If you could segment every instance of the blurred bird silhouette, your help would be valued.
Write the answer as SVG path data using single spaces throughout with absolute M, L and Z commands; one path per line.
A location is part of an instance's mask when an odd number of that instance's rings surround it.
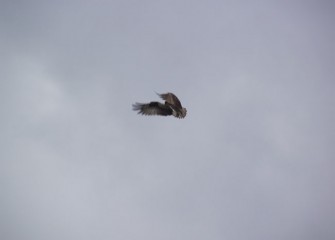
M 183 108 L 178 98 L 172 93 L 159 94 L 157 93 L 158 96 L 162 98 L 165 102 L 164 104 L 159 102 L 141 103 L 137 103 L 133 104 L 133 109 L 134 111 L 138 111 L 138 114 L 147 115 L 155 115 L 168 116 L 172 115 L 175 117 L 179 118 L 183 118 L 186 116 L 187 112 L 186 108 Z

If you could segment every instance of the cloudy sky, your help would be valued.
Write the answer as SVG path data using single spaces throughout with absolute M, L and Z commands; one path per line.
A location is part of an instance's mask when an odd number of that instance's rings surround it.
M 183 240 L 187 239 L 240 240 L 260 239 L 289 240 L 335 239 L 335 150 L 335 100 L 334 93 L 335 57 L 334 2 L 330 0 L 301 1 L 185 0 L 35 1 L 3 0 L 0 4 L 0 175 L 0 238 L 6 240 L 112 239 L 117 240 Z M 169 91 L 175 93 L 189 112 L 185 119 L 140 116 L 131 110 L 132 103 L 159 100 L 155 92 L 163 93 Z

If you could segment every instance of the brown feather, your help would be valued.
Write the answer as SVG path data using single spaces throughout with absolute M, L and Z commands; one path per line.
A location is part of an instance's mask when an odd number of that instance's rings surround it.
M 160 97 L 168 103 L 175 106 L 179 108 L 182 108 L 182 106 L 178 98 L 172 93 L 168 93 L 164 94 L 158 94 Z

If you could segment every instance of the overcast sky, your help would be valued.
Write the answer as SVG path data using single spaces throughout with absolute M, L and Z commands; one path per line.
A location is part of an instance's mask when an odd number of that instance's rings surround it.
M 335 126 L 335 55 L 334 0 L 299 1 L 185 0 L 35 1 L 3 0 L 0 4 L 0 217 L 0 238 L 4 240 L 57 240 L 62 239 L 95 240 L 186 240 L 263 240 L 328 240 L 335 239 Z M 177 95 L 189 113 L 185 119 L 170 117 L 149 117 L 138 115 L 130 108 L 133 103 L 159 100 L 155 92 L 164 93 L 169 91 Z

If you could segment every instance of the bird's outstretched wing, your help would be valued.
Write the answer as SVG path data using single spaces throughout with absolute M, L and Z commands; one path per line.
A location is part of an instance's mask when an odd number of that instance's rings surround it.
M 158 97 L 159 96 L 168 103 L 178 108 L 182 109 L 182 107 L 181 103 L 177 97 L 172 93 L 159 94 L 157 93 Z
M 172 109 L 169 107 L 165 105 L 158 102 L 151 102 L 146 104 L 142 103 L 139 103 L 133 104 L 133 109 L 134 111 L 138 111 L 138 114 L 147 115 L 158 115 L 167 116 L 172 115 Z

